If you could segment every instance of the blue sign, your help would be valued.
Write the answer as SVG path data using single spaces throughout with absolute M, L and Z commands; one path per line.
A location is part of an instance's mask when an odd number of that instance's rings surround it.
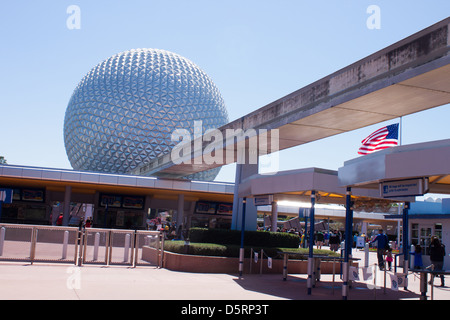
M 310 208 L 299 208 L 299 218 L 308 218 L 310 215 Z
M 0 202 L 4 203 L 8 203 L 8 204 L 12 203 L 13 197 L 13 189 L 6 189 L 0 188 Z
M 0 188 L 0 219 L 1 221 L 2 208 L 2 204 L 5 203 L 12 203 L 13 197 L 13 189 L 8 189 Z
M 383 198 L 403 197 L 414 196 L 420 196 L 428 192 L 428 180 L 420 178 L 421 179 L 410 179 L 398 181 L 388 181 L 380 183 L 380 193 Z

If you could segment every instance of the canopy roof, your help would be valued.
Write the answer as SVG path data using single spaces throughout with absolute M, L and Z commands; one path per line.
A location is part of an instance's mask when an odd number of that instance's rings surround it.
M 248 178 L 241 183 L 239 187 L 239 197 L 252 197 L 260 195 L 273 195 L 273 201 L 280 201 L 285 200 L 290 201 L 309 201 L 313 189 L 316 193 L 316 203 L 333 204 L 345 204 L 346 198 L 346 186 L 339 186 L 338 172 L 336 171 L 318 168 L 307 168 L 303 169 L 285 171 L 270 175 L 257 174 Z M 352 198 L 358 208 L 362 209 L 365 207 L 378 207 L 379 210 L 386 211 L 392 202 L 404 201 L 404 199 L 382 199 L 379 194 L 378 190 L 356 188 L 352 190 Z M 415 199 L 409 198 L 408 202 Z
M 428 193 L 450 194 L 450 139 L 394 147 L 350 160 L 345 162 L 343 167 L 339 168 L 338 173 L 339 182 L 340 186 L 348 186 L 379 190 L 379 184 L 385 182 L 420 178 L 424 178 L 428 180 Z

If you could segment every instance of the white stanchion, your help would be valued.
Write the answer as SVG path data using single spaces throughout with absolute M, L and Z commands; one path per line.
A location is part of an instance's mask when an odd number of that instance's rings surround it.
M 126 262 L 128 261 L 130 245 L 131 238 L 130 234 L 126 234 L 125 239 L 124 257 L 124 262 Z
M 364 266 L 366 269 L 369 265 L 369 243 L 366 243 L 364 249 L 365 255 Z
M 4 255 L 3 254 L 4 244 L 6 231 L 5 227 L 2 227 L 0 230 L 0 256 Z
M 241 278 L 243 274 L 244 260 L 244 248 L 240 248 L 239 259 L 239 274 Z
M 65 231 L 64 234 L 63 244 L 62 257 L 63 260 L 67 258 L 68 238 L 69 240 L 69 231 Z
M 308 295 L 311 295 L 313 283 L 313 272 L 314 258 L 308 257 L 308 274 L 307 283 Z
M 342 291 L 342 295 L 344 299 L 347 299 L 348 295 L 348 291 L 349 287 L 348 285 L 349 277 L 349 269 L 348 262 L 343 262 L 342 266 L 343 268 L 343 280 Z
M 97 261 L 98 259 L 99 246 L 100 240 L 100 234 L 101 233 L 97 232 L 94 237 L 94 246 L 93 261 Z

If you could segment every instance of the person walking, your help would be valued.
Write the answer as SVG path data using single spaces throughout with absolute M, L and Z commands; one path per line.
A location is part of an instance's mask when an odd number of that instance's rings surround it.
M 57 219 L 56 224 L 58 226 L 62 226 L 63 220 L 63 215 L 64 214 L 60 213 Z
M 300 243 L 300 247 L 302 248 L 306 247 L 304 246 L 305 242 L 305 233 L 304 231 L 301 235 L 300 240 L 301 238 Z
M 445 253 L 445 247 L 436 236 L 433 236 L 431 243 L 429 247 L 430 258 L 431 262 L 434 267 L 432 270 L 437 271 L 441 271 L 443 270 L 443 266 Z M 442 273 L 440 276 L 439 274 L 441 281 L 441 287 L 445 286 L 444 276 Z M 432 276 L 430 283 L 432 286 L 434 281 L 434 276 Z
M 335 233 L 334 230 L 330 235 L 329 242 L 330 250 L 336 252 L 339 248 L 340 240 L 339 236 L 336 231 Z
M 423 267 L 422 253 L 422 249 L 420 245 L 416 243 L 415 247 L 415 251 L 410 253 L 412 254 L 410 255 L 414 255 L 414 269 L 422 269 Z
M 389 248 L 386 253 L 386 257 L 387 267 L 388 269 L 387 270 L 391 271 L 392 263 L 393 261 L 392 248 Z
M 323 233 L 321 231 L 317 231 L 315 237 L 317 249 L 322 249 L 324 237 Z
M 387 236 L 383 233 L 383 229 L 379 229 L 379 233 L 370 243 L 372 244 L 376 242 L 377 242 L 377 254 L 378 262 L 380 269 L 380 270 L 384 270 L 384 261 L 383 256 L 385 253 L 387 248 L 389 247 L 388 240 Z

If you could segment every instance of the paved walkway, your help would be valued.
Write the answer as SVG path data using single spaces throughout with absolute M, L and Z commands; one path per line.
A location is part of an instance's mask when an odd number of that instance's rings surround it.
M 143 267 L 131 268 L 124 266 L 113 266 L 105 267 L 89 265 L 81 267 L 65 264 L 50 264 L 36 263 L 32 265 L 24 263 L 0 262 L 0 299 L 24 299 L 29 300 L 40 299 L 81 300 L 105 299 L 110 300 L 121 299 L 172 300 L 310 300 L 342 300 L 341 281 L 338 275 L 333 288 L 331 275 L 322 275 L 321 280 L 312 291 L 312 295 L 307 295 L 306 275 L 289 275 L 287 281 L 282 281 L 282 275 L 244 275 L 241 280 L 236 274 L 202 274 L 178 272 L 152 267 Z M 369 289 L 365 283 L 355 283 L 348 296 L 348 300 L 392 300 L 407 299 L 420 300 L 420 281 L 413 275 L 409 275 L 408 292 L 402 289 L 398 291 L 378 289 Z M 434 300 L 450 300 L 450 287 L 434 287 Z M 364 253 L 354 250 L 354 256 L 361 258 L 362 266 Z M 376 262 L 376 253 L 370 253 L 370 264 Z M 430 298 L 430 286 L 428 286 L 427 298 Z M 440 280 L 436 278 L 435 283 L 440 285 Z

